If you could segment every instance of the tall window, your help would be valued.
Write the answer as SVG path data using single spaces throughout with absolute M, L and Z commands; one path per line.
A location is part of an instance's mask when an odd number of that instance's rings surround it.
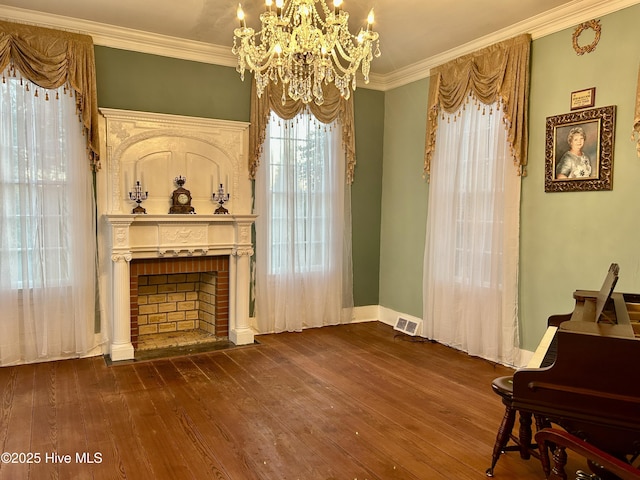
M 352 305 L 351 276 L 350 191 L 346 183 L 344 153 L 341 146 L 341 130 L 335 123 L 328 125 L 322 124 L 309 114 L 303 113 L 288 122 L 273 115 L 267 128 L 267 138 L 264 149 L 265 155 L 256 177 L 256 233 L 257 280 L 256 285 L 256 315 L 261 331 L 296 331 L 306 327 L 340 323 L 345 318 L 349 318 Z
M 46 91 L 5 71 L 4 82 L 0 84 L 0 253 L 0 296 L 3 314 L 0 318 L 0 365 L 22 363 L 83 355 L 94 345 L 93 340 L 95 300 L 95 215 L 90 164 L 87 159 L 86 142 L 76 110 L 75 100 L 65 88 Z
M 424 308 L 425 332 L 428 337 L 475 355 L 503 363 L 514 364 L 517 346 L 517 281 L 520 178 L 509 147 L 502 106 L 495 102 L 491 105 L 469 105 L 454 114 L 446 115 L 438 124 L 436 148 L 431 167 L 424 275 Z

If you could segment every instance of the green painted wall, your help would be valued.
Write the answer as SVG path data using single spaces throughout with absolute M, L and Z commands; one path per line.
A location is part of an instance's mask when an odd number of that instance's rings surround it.
M 532 46 L 529 153 L 528 177 L 523 178 L 521 213 L 520 312 L 522 348 L 534 350 L 545 330 L 548 315 L 573 311 L 572 292 L 577 289 L 598 289 L 611 262 L 619 263 L 622 272 L 617 291 L 640 292 L 640 229 L 637 222 L 640 217 L 640 159 L 630 138 L 640 55 L 640 31 L 637 27 L 640 4 L 601 18 L 602 35 L 596 51 L 579 57 L 572 48 L 573 28 L 535 40 Z M 386 307 L 421 317 L 421 277 L 426 219 L 427 185 L 420 183 L 428 82 L 416 83 L 386 92 L 381 239 L 380 304 Z M 617 123 L 615 137 L 613 191 L 549 193 L 544 192 L 545 144 L 545 121 L 547 117 L 570 112 L 570 92 L 596 86 L 596 106 L 617 105 Z
M 356 136 L 356 153 L 357 159 L 354 182 L 352 186 L 352 222 L 354 285 L 354 302 L 356 306 L 379 305 L 380 239 L 380 226 L 382 185 L 384 121 L 384 92 L 358 88 L 355 93 L 354 101 Z
M 250 83 L 248 79 L 242 82 L 237 72 L 232 68 L 96 46 L 96 59 L 98 102 L 100 107 L 112 108 L 241 121 L 250 121 Z M 384 93 L 358 88 L 354 95 L 357 162 L 352 193 L 353 256 L 354 262 L 354 300 L 356 306 L 378 305 L 378 287 L 380 239 L 380 217 L 384 112 Z
M 640 57 L 640 30 L 636 27 L 640 15 L 640 4 L 601 18 L 602 34 L 599 44 L 592 53 L 578 56 L 572 48 L 573 28 L 533 41 L 530 107 L 529 165 L 528 176 L 523 179 L 521 225 L 520 311 L 523 346 L 530 350 L 535 348 L 546 327 L 546 320 L 550 314 L 573 311 L 572 293 L 576 289 L 598 289 L 610 264 L 615 261 L 621 267 L 617 291 L 640 291 L 640 250 L 638 246 L 640 235 L 637 219 L 640 213 L 640 162 L 630 137 L 638 76 L 638 61 Z M 617 116 L 613 165 L 613 191 L 544 193 L 546 117 L 570 112 L 570 92 L 596 86 L 595 107 L 617 105 Z
M 102 107 L 240 121 L 250 121 L 250 95 L 251 85 L 248 77 L 243 83 L 233 68 L 225 67 L 97 46 L 95 50 L 96 60 L 98 103 Z
M 422 318 L 422 272 L 428 192 L 428 184 L 423 177 L 427 98 L 429 83 L 427 78 L 385 93 L 385 112 L 384 153 L 382 182 L 383 188 L 381 222 L 380 304 L 393 310 Z

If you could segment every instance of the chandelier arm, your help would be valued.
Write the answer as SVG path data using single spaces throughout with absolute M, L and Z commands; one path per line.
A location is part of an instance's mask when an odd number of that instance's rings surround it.
M 335 50 L 331 51 L 331 55 L 334 60 L 333 64 L 342 72 L 346 74 L 355 74 L 359 66 L 360 60 L 356 61 L 347 55 L 345 53 L 342 49 L 339 43 L 337 49 L 343 54 L 341 55 L 344 60 L 349 62 L 350 67 L 346 68 L 342 65 L 339 59 Z

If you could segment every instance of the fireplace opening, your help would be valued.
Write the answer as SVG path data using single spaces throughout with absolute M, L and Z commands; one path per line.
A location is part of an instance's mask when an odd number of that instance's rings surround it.
M 228 340 L 229 296 L 229 256 L 215 256 L 213 257 L 193 257 L 138 259 L 132 260 L 130 266 L 131 338 L 134 349 L 138 351 L 190 345 Z

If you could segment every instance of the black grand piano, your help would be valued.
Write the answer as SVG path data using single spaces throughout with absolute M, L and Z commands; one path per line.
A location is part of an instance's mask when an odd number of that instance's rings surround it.
M 513 407 L 518 410 L 533 413 L 599 450 L 627 462 L 634 462 L 640 453 L 640 324 L 640 294 L 613 293 L 618 276 L 618 265 L 612 264 L 600 291 L 575 291 L 574 296 L 576 303 L 572 314 L 552 316 L 549 320 L 549 330 L 528 366 L 515 372 L 513 376 Z M 551 360 L 545 360 L 543 354 L 551 352 Z

